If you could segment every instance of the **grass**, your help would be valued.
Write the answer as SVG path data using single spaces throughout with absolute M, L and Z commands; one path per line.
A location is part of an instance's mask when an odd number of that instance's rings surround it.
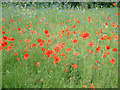
M 2 54 L 2 87 L 5 88 L 84 88 L 83 85 L 87 85 L 87 88 L 91 88 L 90 82 L 96 88 L 118 88 L 118 56 L 117 52 L 114 52 L 113 49 L 116 48 L 118 49 L 118 42 L 114 38 L 115 35 L 119 35 L 114 31 L 118 31 L 116 25 L 118 25 L 118 16 L 115 16 L 118 11 L 118 8 L 101 8 L 82 11 L 82 10 L 67 9 L 61 10 L 57 10 L 57 7 L 52 7 L 54 8 L 48 9 L 42 8 L 41 10 L 37 9 L 35 11 L 35 7 L 32 9 L 28 7 L 27 10 L 23 9 L 15 8 L 12 5 L 11 8 L 7 6 L 2 6 L 2 26 L 4 26 L 0 32 L 5 31 L 4 36 L 15 38 L 15 42 L 7 41 L 8 45 L 1 50 Z M 66 42 L 65 46 L 57 55 L 62 60 L 54 65 L 55 60 L 54 59 L 54 55 L 50 58 L 46 55 L 43 54 L 42 48 L 44 47 L 47 50 L 52 50 L 55 52 L 54 47 L 55 49 L 55 44 L 58 44 L 62 42 Z M 47 45 L 48 44 L 47 40 L 51 38 L 52 42 L 50 45 L 40 47 L 36 39 L 41 39 L 46 40 Z M 83 37 L 80 36 L 85 30 L 89 34 L 89 38 L 83 40 Z M 106 40 L 101 40 L 102 35 L 105 35 L 105 32 L 107 36 L 112 38 L 112 40 L 104 39 Z M 67 29 L 70 25 L 69 29 L 70 33 L 69 39 L 66 30 L 64 35 L 60 32 Z M 24 50 L 26 50 L 29 55 L 29 59 L 27 60 L 24 59 L 24 54 L 25 54 Z M 5 49 L 12 45 L 10 44 L 14 42 L 14 47 L 9 52 Z M 87 45 L 93 40 L 95 46 L 91 47 Z M 49 30 L 50 37 L 46 37 L 45 30 Z M 105 51 L 109 51 L 110 54 L 103 58 Z M 114 59 L 112 58 L 116 59 L 115 64 L 110 64 L 112 63 L 108 61 Z M 29 39 L 32 41 L 27 45 L 24 40 Z M 96 50 L 97 46 L 101 47 L 100 54 Z M 72 41 L 73 39 L 77 39 L 79 43 L 75 44 Z M 35 44 L 39 46 L 31 48 L 29 45 Z M 78 66 L 75 70 L 73 67 L 72 64 L 77 64 Z M 21 34 L 16 28 L 21 28 L 21 31 L 25 34 Z M 66 52 L 67 47 L 73 50 L 70 52 Z M 95 53 L 93 55 L 87 51 L 89 49 Z M 74 55 L 74 50 L 80 54 L 78 56 Z M 111 46 L 110 50 L 106 50 L 106 46 Z M 65 53 L 65 57 L 61 56 L 62 51 Z M 117 22 L 113 28 L 112 26 L 113 22 Z M 89 15 L 91 18 L 91 22 L 88 22 Z M 26 25 L 30 26 L 30 22 L 32 26 L 28 29 Z M 10 22 L 11 19 L 14 19 L 14 23 Z M 96 35 L 97 30 L 101 35 Z M 112 18 L 107 20 L 104 19 L 108 17 Z M 105 29 L 100 33 L 101 28 Z M 114 33 L 114 36 L 111 34 L 112 30 Z M 105 23 L 110 24 L 106 27 Z M 37 32 L 32 34 L 32 31 L 36 31 Z M 76 28 L 73 28 L 73 25 L 76 25 Z M 36 62 L 39 62 L 38 66 L 37 67 Z M 80 19 L 80 23 L 76 22 Z M 14 55 L 14 53 L 18 53 L 18 55 Z M 20 61 L 16 60 L 20 57 Z M 99 63 L 95 63 L 98 59 Z M 58 31 L 61 34 L 57 35 Z M 1 41 L 6 42 L 2 39 L 1 37 Z M 68 19 L 71 22 L 67 22 Z M 39 24 L 41 20 L 42 24 Z M 71 33 L 75 31 L 77 33 Z M 22 42 L 18 41 L 22 39 Z M 98 67 L 98 69 L 92 67 Z M 60 24 L 62 21 L 63 25 Z M 22 31 L 24 29 L 27 31 Z M 75 34 L 80 34 L 78 36 Z M 62 38 L 59 36 L 62 35 Z M 67 67 L 64 65 L 67 64 Z M 67 72 L 64 70 L 67 69 Z M 15 27 L 16 29 L 12 29 Z M 44 20 L 41 19 L 44 18 Z M 22 19 L 22 21 L 19 20 Z M 96 38 L 99 37 L 99 39 Z M 99 43 L 99 45 L 96 44 Z M 88 59 L 85 58 L 88 57 Z M 2 42 L 1 45 L 2 47 Z

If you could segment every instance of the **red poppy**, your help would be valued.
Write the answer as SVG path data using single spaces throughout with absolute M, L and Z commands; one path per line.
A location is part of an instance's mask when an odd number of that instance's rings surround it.
M 61 53 L 61 56 L 65 56 L 65 53 Z
M 70 22 L 70 20 L 67 20 L 67 22 Z
M 18 55 L 18 53 L 14 53 L 14 55 Z
M 108 23 L 104 24 L 107 26 L 108 26 Z
M 67 69 L 65 69 L 65 72 L 67 72 Z
M 45 48 L 42 48 L 42 51 L 45 51 Z
M 43 47 L 44 45 L 41 41 L 39 45 L 41 47 Z
M 73 25 L 73 28 L 76 28 L 76 25 Z
M 117 52 L 117 48 L 114 48 L 113 51 Z
M 8 50 L 12 50 L 12 47 L 11 46 L 7 47 L 10 49 Z
M 115 6 L 118 4 L 114 3 L 112 4 Z
M 63 25 L 62 21 L 60 24 Z
M 103 57 L 104 59 L 106 56 L 106 54 L 104 54 Z
M 110 52 L 109 51 L 105 51 L 105 54 L 108 55 L 109 55 Z
M 63 30 L 60 32 L 63 34 L 66 32 Z
M 38 43 L 42 42 L 42 39 L 38 39 L 37 41 Z
M 3 40 L 7 40 L 7 36 L 3 36 Z
M 14 43 L 11 43 L 11 46 L 14 47 Z
M 59 53 L 61 50 L 60 46 L 56 46 L 54 49 L 55 51 Z
M 61 61 L 60 57 L 56 56 L 54 56 L 54 59 L 56 63 L 59 63 Z
M 82 36 L 84 39 L 89 38 L 89 33 L 84 33 Z
M 38 66 L 38 64 L 40 63 L 36 62 L 36 66 Z
M 67 48 L 66 51 L 67 52 L 69 52 L 73 50 L 71 48 Z
M 75 70 L 78 66 L 77 64 L 73 64 L 72 66 Z
M 108 51 L 111 47 L 110 46 L 106 46 L 106 48 Z
M 9 21 L 14 22 L 14 20 L 12 19 Z
M 45 30 L 45 34 L 49 34 L 49 31 L 47 30 Z
M 8 44 L 8 42 L 4 42 L 4 45 L 7 46 Z
M 77 39 L 73 39 L 73 43 L 77 44 L 78 42 L 78 40 Z
M 2 31 L 1 34 L 5 34 L 5 31 Z
M 90 15 L 88 18 L 89 19 L 91 19 Z
M 29 54 L 27 53 L 25 54 L 24 55 L 24 59 L 26 59 L 26 61 L 29 57 Z
M 18 30 L 21 30 L 21 28 L 18 28 Z
M 38 46 L 36 44 L 32 44 L 32 47 Z
M 117 17 L 119 14 L 120 13 L 116 13 Z
M 101 37 L 101 40 L 105 40 L 106 38 L 105 37 Z
M 108 37 L 108 40 L 112 40 L 112 37 Z
M 18 61 L 20 61 L 20 58 L 17 58 Z
M 11 38 L 11 41 L 14 42 L 15 40 L 15 38 Z
M 87 85 L 83 85 L 84 88 L 87 88 Z
M 118 35 L 115 35 L 114 38 L 114 40 L 118 40 L 119 39 Z
M 101 48 L 99 47 L 97 47 L 96 50 L 99 54 L 101 50 Z
M 98 59 L 96 62 L 97 63 L 99 63 Z
M 93 47 L 94 46 L 94 42 L 91 42 L 87 45 Z
M 79 19 L 77 22 L 78 23 L 80 23 Z

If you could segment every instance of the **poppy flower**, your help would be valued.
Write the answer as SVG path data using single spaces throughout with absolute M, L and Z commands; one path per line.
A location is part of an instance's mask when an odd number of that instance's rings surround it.
M 26 59 L 26 61 L 29 57 L 29 54 L 27 53 L 25 54 L 24 55 L 24 59 Z
M 45 51 L 45 48 L 42 48 L 42 51 Z
M 91 42 L 87 45 L 93 47 L 94 46 L 94 42 Z
M 80 54 L 76 52 L 72 53 L 77 56 Z
M 104 59 L 106 56 L 106 54 L 104 54 L 103 57 Z
M 118 4 L 114 3 L 112 4 L 115 6 Z
M 60 32 L 63 34 L 66 32 L 63 30 Z
M 65 69 L 65 72 L 67 72 L 67 69 Z
M 65 56 L 65 53 L 61 53 L 61 56 Z
M 10 46 L 7 48 L 10 50 L 12 50 L 12 47 Z
M 116 52 L 117 52 L 117 48 L 114 48 L 113 51 Z
M 33 7 L 30 8 L 33 9 Z
M 91 19 L 90 15 L 88 18 L 89 19 Z
M 87 85 L 83 85 L 84 88 L 87 88 Z
M 114 38 L 114 40 L 118 40 L 119 39 L 118 35 L 115 35 Z
M 22 28 L 18 28 L 19 32 L 21 29 Z
M 3 36 L 3 40 L 7 40 L 7 36 Z
M 78 23 L 80 23 L 79 19 L 77 22 Z
M 67 22 L 70 22 L 70 20 L 67 20 Z
M 55 51 L 59 53 L 61 50 L 60 46 L 56 46 L 54 49 Z
M 18 55 L 18 53 L 14 53 L 14 55 Z
M 108 40 L 112 40 L 112 37 L 108 37 Z
M 42 39 L 37 39 L 38 44 L 39 43 L 42 42 Z
M 56 56 L 54 56 L 54 59 L 56 63 L 59 63 L 61 61 L 60 57 Z
M 99 63 L 98 59 L 96 62 L 97 63 Z
M 78 40 L 77 39 L 73 39 L 73 43 L 77 44 L 78 42 Z
M 110 52 L 109 51 L 105 51 L 105 54 L 108 55 L 109 55 Z
M 32 47 L 38 46 L 36 44 L 32 44 Z
M 89 33 L 84 33 L 82 36 L 84 39 L 89 38 Z
M 73 25 L 73 28 L 76 28 L 76 25 Z
M 106 48 L 108 51 L 111 47 L 110 46 L 106 46 Z
M 116 13 L 117 17 L 119 14 L 120 13 Z
M 8 44 L 8 42 L 4 42 L 4 45 L 7 46 Z
M 15 40 L 15 38 L 11 38 L 11 41 L 14 42 Z
M 41 19 L 44 20 L 44 18 Z
M 38 66 L 38 64 L 40 63 L 36 62 L 36 66 Z
M 108 26 L 108 23 L 104 24 L 107 26 Z
M 62 21 L 60 24 L 63 25 Z
M 20 61 L 20 58 L 17 58 L 18 61 Z
M 101 48 L 99 47 L 97 47 L 96 50 L 99 54 L 101 50 Z
M 49 31 L 47 30 L 45 30 L 45 34 L 49 34 Z
M 91 88 L 95 88 L 92 84 L 91 82 L 90 84 Z
M 43 47 L 44 45 L 41 41 L 39 45 L 41 47 Z
M 50 39 L 46 40 L 48 41 L 48 44 L 52 44 L 52 40 Z
M 4 35 L 5 33 L 5 31 L 3 31 L 0 33 Z
M 12 19 L 9 21 L 14 22 L 14 20 Z
M 78 66 L 77 64 L 73 64 L 72 66 L 75 70 Z
M 11 46 L 14 47 L 14 43 L 11 43 Z
M 73 50 L 71 48 L 67 48 L 66 51 L 67 52 L 69 52 Z
M 106 38 L 105 37 L 101 37 L 101 40 L 105 40 Z
M 50 37 L 49 33 L 48 35 L 47 33 L 46 37 Z

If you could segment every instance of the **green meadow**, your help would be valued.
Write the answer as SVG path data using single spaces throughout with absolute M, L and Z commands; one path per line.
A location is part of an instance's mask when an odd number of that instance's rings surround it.
M 68 9 L 66 8 L 61 10 L 56 6 L 49 8 L 35 8 L 35 6 L 24 9 L 24 7 L 18 8 L 20 7 L 14 7 L 11 3 L 11 6 L 3 5 L 2 10 L 2 26 L 0 32 L 2 36 L 0 40 L 1 45 L 0 50 L 2 53 L 2 88 L 118 88 L 118 51 L 114 50 L 118 48 L 118 8 L 112 7 L 114 8 L 107 8 L 81 9 Z M 27 60 L 24 55 L 27 53 L 29 55 Z M 84 33 L 88 33 L 90 35 L 83 37 Z M 46 35 L 45 30 L 49 30 L 49 34 Z M 3 36 L 7 36 L 7 40 L 4 40 Z M 4 42 L 7 42 L 7 46 L 3 45 Z M 42 42 L 38 42 L 38 39 L 42 39 Z M 67 52 L 67 48 L 71 48 L 71 50 Z M 49 54 L 49 50 L 55 53 Z M 73 40 L 78 40 L 75 44 Z M 62 48 L 61 43 L 65 43 Z M 101 48 L 97 51 L 98 46 Z M 44 47 L 45 51 L 41 51 Z M 64 52 L 64 56 L 60 55 Z M 59 57 L 57 60 L 55 56 Z M 91 41 L 94 44 L 90 44 Z M 108 45 L 111 48 L 107 48 Z M 19 55 L 15 55 L 16 52 Z M 3 35 L 3 30 L 5 32 Z M 57 52 L 55 48 L 57 48 Z M 59 62 L 55 61 L 58 60 Z

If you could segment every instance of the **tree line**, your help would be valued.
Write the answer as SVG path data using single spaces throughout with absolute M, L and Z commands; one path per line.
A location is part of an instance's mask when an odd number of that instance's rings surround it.
M 64 8 L 68 6 L 69 4 L 70 8 L 77 8 L 75 7 L 82 8 L 80 7 L 84 8 L 88 8 L 88 9 L 97 7 L 101 8 L 105 7 L 110 8 L 111 7 L 115 7 L 114 4 L 115 3 L 117 2 L 11 2 L 11 4 L 16 5 L 22 6 L 25 7 L 31 6 L 40 7 L 50 7 L 56 5 L 61 6 L 61 8 Z M 116 6 L 119 7 L 120 7 L 120 2 L 118 2 Z M 2 2 L 5 3 L 7 4 L 7 2 Z

